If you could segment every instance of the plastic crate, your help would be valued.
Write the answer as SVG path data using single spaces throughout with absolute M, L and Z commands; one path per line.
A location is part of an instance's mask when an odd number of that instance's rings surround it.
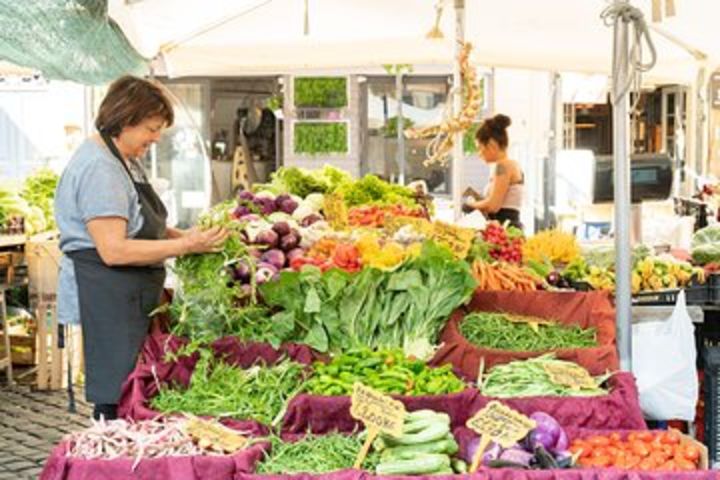
M 710 465 L 713 467 L 720 462 L 720 346 L 705 347 L 703 354 L 704 360 L 704 436 L 705 444 L 708 448 Z
M 708 303 L 711 304 L 716 305 L 720 304 L 720 274 L 711 274 L 706 278 L 706 283 L 708 290 Z
M 634 305 L 674 305 L 681 289 L 673 289 L 660 291 L 640 292 L 633 295 L 632 301 Z M 683 288 L 685 295 L 687 305 L 706 305 L 711 303 L 709 294 L 710 290 L 707 284 L 701 285 L 691 285 Z

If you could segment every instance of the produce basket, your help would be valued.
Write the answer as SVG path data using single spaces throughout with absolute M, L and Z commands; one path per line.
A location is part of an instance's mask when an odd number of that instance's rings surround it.
M 633 305 L 657 306 L 670 305 L 675 305 L 676 301 L 681 289 L 670 289 L 658 291 L 645 291 L 634 294 L 632 298 Z M 691 305 L 704 305 L 714 303 L 711 299 L 711 290 L 710 286 L 706 284 L 700 285 L 695 284 L 684 288 L 686 299 L 686 304 Z
M 182 356 L 174 360 L 169 360 L 166 355 L 178 352 L 180 348 L 187 344 L 185 340 L 166 334 L 157 334 L 147 337 L 137 365 L 123 385 L 117 413 L 121 417 L 136 420 L 152 419 L 160 414 L 150 407 L 150 400 L 159 393 L 158 386 L 163 383 L 174 383 L 182 385 L 188 385 L 198 360 L 198 355 Z M 225 362 L 244 368 L 248 368 L 261 362 L 271 365 L 284 358 L 289 358 L 299 363 L 310 364 L 319 357 L 306 345 L 284 345 L 277 349 L 272 348 L 269 344 L 255 343 L 241 343 L 236 337 L 227 337 L 213 342 L 212 347 L 216 358 L 222 358 Z M 248 420 L 245 427 L 254 433 L 265 433 L 267 428 L 255 421 Z
M 616 345 L 615 314 L 607 293 L 603 292 L 476 292 L 467 307 L 458 309 L 453 315 L 441 335 L 442 346 L 431 361 L 432 366 L 450 363 L 464 376 L 470 380 L 476 380 L 482 362 L 486 371 L 496 365 L 513 361 L 537 357 L 547 352 L 541 351 L 523 352 L 484 348 L 472 344 L 461 335 L 460 323 L 468 313 L 477 311 L 502 312 L 546 318 L 550 318 L 561 324 L 570 325 L 577 325 L 583 328 L 593 327 L 597 328 L 597 347 L 554 350 L 557 358 L 574 362 L 585 368 L 593 375 L 600 375 L 610 371 L 616 371 L 619 367 Z
M 54 449 L 48 459 L 40 476 L 40 480 L 79 480 L 101 478 L 118 480 L 145 479 L 163 479 L 180 478 L 188 480 L 213 479 L 231 479 L 244 472 L 252 471 L 256 463 L 264 454 L 266 444 L 257 444 L 231 455 L 215 456 L 178 456 L 144 459 L 133 469 L 134 458 L 118 458 L 111 460 L 95 459 L 91 460 L 67 457 L 68 444 L 64 441 Z

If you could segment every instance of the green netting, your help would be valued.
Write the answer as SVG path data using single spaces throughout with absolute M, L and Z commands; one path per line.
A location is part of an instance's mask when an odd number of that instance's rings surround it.
M 91 85 L 104 84 L 121 75 L 130 73 L 139 74 L 146 72 L 147 62 L 130 44 L 117 24 L 107 16 L 107 0 L 0 0 L 0 60 L 6 60 L 17 65 L 41 71 L 46 78 L 68 80 Z

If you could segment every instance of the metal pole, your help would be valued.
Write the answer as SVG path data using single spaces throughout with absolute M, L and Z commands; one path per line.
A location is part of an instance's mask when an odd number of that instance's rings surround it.
M 453 69 L 453 86 L 455 90 L 453 97 L 453 115 L 457 115 L 461 111 L 463 102 L 462 95 L 462 81 L 459 61 L 458 60 L 465 37 L 465 0 L 454 0 L 455 20 L 455 59 Z M 451 166 L 451 179 L 450 186 L 452 194 L 452 198 L 454 217 L 457 221 L 462 212 L 462 205 L 461 196 L 463 187 L 462 183 L 464 154 L 463 149 L 463 136 L 461 132 L 455 134 Z
M 629 63 L 628 51 L 629 31 L 629 21 L 621 18 L 614 26 L 613 73 L 613 128 L 614 180 L 616 275 L 616 319 L 620 365 L 622 370 L 631 371 L 632 364 L 631 319 L 631 267 L 630 220 L 631 196 L 629 148 L 629 109 L 628 92 L 618 96 L 627 84 Z M 616 0 L 616 5 L 627 4 L 627 0 Z
M 396 156 L 399 172 L 398 184 L 404 185 L 406 181 L 405 177 L 406 173 L 405 142 L 404 133 L 404 124 L 402 104 L 403 104 L 403 76 L 402 67 L 398 64 L 396 72 L 395 81 L 397 105 L 396 115 L 397 141 L 397 147 Z
M 557 72 L 551 72 L 551 101 L 550 124 L 550 136 L 549 140 L 547 161 L 545 163 L 545 173 L 543 185 L 543 228 L 550 228 L 551 224 L 551 207 L 555 207 L 556 175 L 556 167 L 558 152 L 562 148 L 563 136 L 563 117 L 562 88 L 561 75 Z

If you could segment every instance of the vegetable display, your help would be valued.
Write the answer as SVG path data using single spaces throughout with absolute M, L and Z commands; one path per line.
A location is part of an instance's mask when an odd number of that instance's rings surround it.
M 407 354 L 413 354 L 419 358 L 428 358 L 442 328 L 451 312 L 468 300 L 476 285 L 465 262 L 456 260 L 449 251 L 429 242 L 423 245 L 421 253 L 391 272 L 368 267 L 353 276 L 334 268 L 324 273 L 318 269 L 306 268 L 299 272 L 282 272 L 278 280 L 261 285 L 261 293 L 267 305 L 278 309 L 271 319 L 275 335 L 274 342 L 296 338 L 322 352 L 336 351 L 355 346 L 368 346 L 374 348 L 402 346 Z
M 695 277 L 700 283 L 704 283 L 704 272 L 702 268 L 692 267 L 689 263 L 676 260 L 670 257 L 647 257 L 637 262 L 633 270 L 631 284 L 633 293 L 644 291 L 656 291 L 666 289 L 674 289 L 688 285 Z
M 460 330 L 463 336 L 471 343 L 480 347 L 516 351 L 539 351 L 569 348 L 585 348 L 597 346 L 596 332 L 594 328 L 583 329 L 578 326 L 571 326 L 559 325 L 546 319 L 502 313 L 484 312 L 476 312 L 466 316 L 460 325 Z
M 262 474 L 297 474 L 301 473 L 320 474 L 345 469 L 352 467 L 358 452 L 362 446 L 363 442 L 356 434 L 348 436 L 337 433 L 332 433 L 320 436 L 309 434 L 296 442 L 284 442 L 278 437 L 271 437 L 271 450 L 258 465 L 255 473 Z M 379 455 L 372 453 L 366 457 L 362 467 L 366 470 L 374 470 Z
M 581 387 L 577 388 L 553 382 L 544 365 L 571 365 L 576 368 L 583 368 L 571 363 L 555 359 L 553 354 L 547 354 L 539 357 L 521 361 L 514 361 L 507 364 L 494 366 L 485 377 L 482 386 L 482 393 L 487 396 L 501 398 L 539 396 L 595 396 L 608 394 L 601 386 L 607 378 L 607 376 L 595 378 L 593 387 Z
M 401 349 L 391 349 L 375 351 L 368 349 L 354 349 L 337 356 L 328 364 L 315 363 L 313 374 L 306 383 L 306 392 L 322 395 L 351 395 L 355 382 L 360 382 L 383 393 L 403 395 L 436 395 L 460 392 L 465 388 L 464 382 L 454 375 L 449 364 L 438 368 L 430 368 L 423 361 L 407 359 Z
M 692 258 L 695 263 L 701 265 L 720 261 L 720 226 L 714 225 L 702 228 L 693 234 L 692 243 Z
M 489 291 L 497 291 L 501 290 L 510 291 L 533 291 L 537 289 L 542 280 L 530 271 L 520 266 L 506 263 L 487 263 L 481 260 L 476 260 L 472 265 L 472 274 L 478 284 L 478 289 Z
M 54 209 L 54 199 L 59 177 L 55 172 L 48 168 L 41 168 L 26 177 L 19 195 L 27 201 L 29 205 L 39 208 L 42 212 L 44 220 L 44 230 L 51 230 L 55 229 Z
M 65 437 L 65 441 L 70 442 L 66 457 L 90 460 L 100 459 L 111 460 L 118 458 L 133 458 L 133 472 L 143 459 L 190 455 L 221 455 L 225 453 L 196 443 L 186 429 L 187 418 L 169 418 L 157 420 L 146 420 L 135 422 L 122 419 L 107 421 L 102 420 L 98 421 L 92 420 L 92 425 L 87 429 L 73 433 Z
M 211 361 L 201 358 L 194 370 L 188 389 L 175 386 L 161 389 L 159 393 L 152 401 L 152 407 L 162 412 L 182 412 L 203 415 L 252 419 L 265 424 L 273 424 L 282 417 L 288 401 L 300 391 L 303 381 L 303 365 L 287 360 L 271 367 L 259 365 L 244 370 L 219 361 Z
M 555 230 L 546 230 L 538 233 L 528 238 L 523 246 L 523 254 L 526 259 L 538 261 L 548 261 L 552 263 L 569 263 L 580 256 L 580 247 L 575 237 L 571 234 Z
M 379 475 L 428 475 L 462 473 L 467 473 L 467 468 L 464 462 L 452 462 L 450 458 L 458 452 L 458 445 L 450 430 L 450 419 L 447 414 L 435 412 L 431 410 L 417 410 L 407 414 L 403 427 L 403 436 L 397 437 L 381 434 L 373 443 L 374 450 L 380 453 L 380 459 L 374 472 Z
M 587 438 L 574 440 L 569 448 L 572 453 L 579 456 L 578 465 L 582 467 L 613 468 L 647 471 L 652 470 L 659 470 L 671 472 L 678 471 L 692 471 L 698 469 L 701 456 L 700 448 L 687 439 L 683 437 L 676 431 L 646 431 L 632 432 L 626 435 L 622 435 L 616 432 L 603 435 L 595 435 Z
M 490 446 L 483 454 L 481 462 L 484 466 L 492 468 L 548 469 L 567 468 L 572 465 L 572 456 L 568 449 L 569 443 L 568 436 L 556 419 L 547 413 L 538 411 L 528 417 L 536 422 L 536 427 L 520 442 L 508 448 L 504 449 L 495 442 L 491 442 Z M 461 455 L 466 462 L 471 463 L 480 444 L 481 437 L 475 437 L 467 443 Z

